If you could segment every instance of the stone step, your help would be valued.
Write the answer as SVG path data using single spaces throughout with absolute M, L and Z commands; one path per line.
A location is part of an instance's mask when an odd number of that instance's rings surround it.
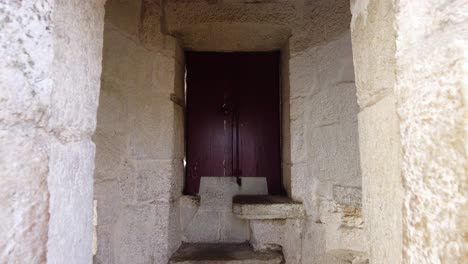
M 190 243 L 186 244 L 182 244 L 180 248 L 175 252 L 169 261 L 169 264 L 227 264 L 225 263 L 234 264 L 280 264 L 284 263 L 284 259 L 282 253 L 277 251 L 254 251 L 248 243 L 236 244 L 229 243 L 223 244 L 195 243 Z

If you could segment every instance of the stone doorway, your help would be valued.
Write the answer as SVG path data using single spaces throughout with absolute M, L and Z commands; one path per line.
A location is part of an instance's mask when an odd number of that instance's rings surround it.
M 237 184 L 241 187 L 244 177 L 256 177 L 265 178 L 269 194 L 281 195 L 283 190 L 281 179 L 280 138 L 280 125 L 279 52 L 245 53 L 186 52 L 187 83 L 186 94 L 186 153 L 187 158 L 184 194 L 198 194 L 201 177 L 236 177 Z
M 182 242 L 193 243 L 210 243 L 248 242 L 256 249 L 281 250 L 288 263 L 296 263 L 303 259 L 318 258 L 340 261 L 344 256 L 332 252 L 350 251 L 354 257 L 362 255 L 362 222 L 358 213 L 349 238 L 356 242 L 353 248 L 344 248 L 337 242 L 317 251 L 302 250 L 312 244 L 321 243 L 334 233 L 330 230 L 341 224 L 340 216 L 344 208 L 355 208 L 359 211 L 361 205 L 358 139 L 356 117 L 358 110 L 356 101 L 350 36 L 345 16 L 332 22 L 335 28 L 312 34 L 314 38 L 305 37 L 294 23 L 300 15 L 290 11 L 296 8 L 294 3 L 284 2 L 282 8 L 269 10 L 263 19 L 253 16 L 234 22 L 198 21 L 196 17 L 212 17 L 200 14 L 188 20 L 189 12 L 205 12 L 209 6 L 194 4 L 189 7 L 179 2 L 167 2 L 164 17 L 155 18 L 153 12 L 159 8 L 144 2 L 141 6 L 128 2 L 109 1 L 104 37 L 103 81 L 98 118 L 98 127 L 95 136 L 97 147 L 96 185 L 98 250 L 96 258 L 106 263 L 111 256 L 131 260 L 148 258 L 157 255 L 160 263 L 164 263 Z M 239 198 L 243 203 L 232 202 L 235 195 L 267 195 L 265 188 L 252 188 L 255 178 L 245 178 L 240 189 L 235 179 L 202 177 L 202 188 L 199 197 L 181 195 L 184 184 L 184 103 L 185 51 L 206 52 L 263 52 L 280 51 L 281 117 L 281 154 L 282 184 L 287 194 L 286 199 L 267 199 L 263 197 Z M 241 13 L 250 14 L 253 8 L 263 14 L 264 4 L 257 5 L 235 4 Z M 118 10 L 134 10 L 134 14 L 123 22 Z M 315 31 L 312 20 L 301 18 L 304 27 Z M 151 26 L 164 21 L 164 33 Z M 155 211 L 163 213 L 164 219 L 154 216 Z M 224 185 L 222 192 L 211 187 Z M 130 252 L 128 248 L 138 248 L 141 252 Z M 130 245 L 124 245 L 119 241 L 129 241 Z M 155 252 L 152 248 L 161 248 L 161 252 Z M 214 16 L 219 10 L 210 10 Z M 339 7 L 348 10 L 347 4 Z M 280 22 L 274 17 L 283 17 Z
M 1 200 L 0 262 L 92 263 L 93 195 L 95 200 L 96 263 L 166 263 L 182 242 L 184 202 L 195 197 L 182 196 L 183 176 L 183 112 L 179 99 L 183 97 L 184 50 L 239 51 L 282 50 L 281 62 L 283 123 L 283 183 L 294 208 L 300 203 L 305 216 L 274 221 L 249 219 L 249 243 L 258 248 L 280 245 L 287 263 L 358 263 L 368 261 L 372 263 L 459 263 L 466 259 L 466 120 L 466 13 L 466 1 L 376 1 L 358 0 L 346 1 L 337 0 L 311 1 L 209 1 L 109 0 L 104 9 L 104 0 L 86 1 L 12 1 L 0 2 L 0 55 L 0 90 L 0 136 Z M 259 207 L 240 198 L 233 201 L 232 212 L 242 219 Z M 277 204 L 267 199 L 258 199 L 264 205 L 278 209 Z M 363 191 L 361 211 L 361 174 Z M 96 114 L 99 103 L 96 134 Z

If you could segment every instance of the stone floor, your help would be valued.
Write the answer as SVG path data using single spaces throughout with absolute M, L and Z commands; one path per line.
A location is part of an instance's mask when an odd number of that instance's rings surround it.
M 203 263 L 210 264 L 220 264 L 224 263 L 235 264 L 283 264 L 284 262 L 283 256 L 280 252 L 274 251 L 264 251 L 258 252 L 254 251 L 248 243 L 236 244 L 217 244 L 201 243 L 199 244 L 192 243 L 188 244 L 183 244 L 174 254 L 170 259 L 169 264 L 199 264 Z

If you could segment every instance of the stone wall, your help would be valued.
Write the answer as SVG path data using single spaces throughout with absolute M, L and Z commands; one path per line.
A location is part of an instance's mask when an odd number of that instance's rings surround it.
M 288 220 L 281 222 L 281 244 L 288 263 L 338 263 L 338 257 L 327 254 L 326 239 L 326 225 L 320 222 L 320 205 L 334 202 L 360 207 L 360 178 L 357 127 L 357 107 L 355 93 L 350 37 L 348 30 L 350 15 L 347 1 L 313 1 L 302 3 L 293 1 L 256 3 L 229 1 L 210 3 L 203 1 L 168 1 L 164 7 L 157 1 L 143 1 L 142 6 L 137 2 L 115 0 L 107 3 L 104 44 L 103 78 L 97 129 L 95 137 L 97 144 L 96 191 L 98 218 L 98 251 L 96 259 L 101 262 L 130 260 L 140 262 L 154 259 L 162 264 L 180 239 L 177 225 L 173 229 L 169 227 L 178 212 L 176 201 L 181 192 L 183 174 L 178 163 L 183 156 L 182 132 L 180 108 L 168 100 L 170 93 L 181 93 L 183 60 L 175 39 L 164 34 L 176 36 L 184 48 L 203 51 L 261 51 L 282 49 L 283 119 L 283 155 L 284 183 L 290 196 L 305 203 L 308 220 Z M 268 232 L 270 225 L 257 224 L 251 226 L 253 233 Z M 256 243 L 263 243 L 261 236 L 256 236 Z M 183 223 L 192 221 L 183 217 Z M 129 253 L 128 248 L 137 249 Z
M 239 195 L 264 195 L 268 194 L 266 178 L 260 177 L 253 177 L 243 178 L 242 182 L 242 186 L 237 185 L 235 177 L 201 177 L 199 196 L 183 196 L 179 201 L 181 209 L 181 217 L 182 241 L 188 243 L 243 243 L 250 240 L 250 233 L 248 221 L 234 216 L 232 201 L 234 196 Z
M 300 53 L 291 55 L 289 66 L 290 92 L 289 90 L 291 150 L 291 197 L 303 202 L 306 209 L 307 218 L 300 224 L 302 241 L 300 246 L 292 239 L 290 244 L 284 244 L 282 248 L 300 248 L 295 254 L 301 255 L 303 259 L 290 263 L 340 263 L 344 260 L 330 251 L 330 239 L 345 239 L 338 229 L 327 233 L 331 224 L 326 215 L 333 213 L 327 208 L 332 204 L 339 204 L 353 206 L 360 209 L 361 203 L 361 175 L 359 165 L 359 153 L 357 119 L 358 108 L 355 94 L 356 90 L 354 83 L 353 61 L 351 47 L 351 38 L 349 32 L 344 32 L 338 37 L 320 45 L 312 47 Z M 358 246 L 361 242 L 362 237 L 358 237 L 346 248 L 339 248 L 343 250 L 349 250 L 354 247 L 364 250 Z
M 351 17 L 348 0 L 268 1 L 249 1 L 227 0 L 221 1 L 191 0 L 189 1 L 166 1 L 164 16 L 164 27 L 168 33 L 180 39 L 184 48 L 194 50 L 217 51 L 254 51 L 277 50 L 282 48 L 286 41 L 290 37 L 289 49 L 293 54 L 328 41 L 335 38 L 348 29 Z
M 158 31 L 154 32 L 153 38 L 148 42 L 144 36 L 146 29 L 142 29 L 141 16 L 152 2 L 109 0 L 106 4 L 106 11 L 104 37 L 102 85 L 98 115 L 98 123 L 94 139 L 97 145 L 96 154 L 95 185 L 94 197 L 97 201 L 97 234 L 98 242 L 95 263 L 166 263 L 171 254 L 178 248 L 181 239 L 178 204 L 177 200 L 182 193 L 183 183 L 183 109 L 170 100 L 171 93 L 183 99 L 183 84 L 184 66 L 183 53 L 174 38 L 165 36 Z
M 288 263 L 335 263 L 339 261 L 336 257 L 327 254 L 325 224 L 320 224 L 320 204 L 337 202 L 360 207 L 361 201 L 361 179 L 359 163 L 357 116 L 359 109 L 356 102 L 351 44 L 348 29 L 351 20 L 348 1 L 312 1 L 254 2 L 227 1 L 212 3 L 205 1 L 169 1 L 165 9 L 165 18 L 167 31 L 180 39 L 183 46 L 188 49 L 202 51 L 256 51 L 281 49 L 283 130 L 283 181 L 288 194 L 306 205 L 308 219 L 280 221 L 268 224 L 254 223 L 250 226 L 256 244 L 272 244 L 270 235 L 264 242 L 262 234 L 277 234 L 276 242 L 282 246 Z
M 94 145 L 90 138 L 95 128 L 101 68 L 102 33 L 104 8 L 101 0 L 83 2 L 77 1 L 42 1 L 9 1 L 0 3 L 0 40 L 2 44 L 0 51 L 2 59 L 0 63 L 0 142 L 1 146 L 0 217 L 2 224 L 0 231 L 0 263 L 90 263 L 92 259 L 92 201 L 94 157 Z
M 359 103 L 361 107 L 359 118 L 359 128 L 364 197 L 364 211 L 371 263 L 378 263 L 385 259 L 392 263 L 458 263 L 467 258 L 466 221 L 467 204 L 466 193 L 467 184 L 466 163 L 466 55 L 467 38 L 466 25 L 466 11 L 468 7 L 465 1 L 361 1 L 353 1 L 352 9 L 353 13 L 352 31 Z
M 220 50 L 250 50 L 283 49 L 283 81 L 283 109 L 290 122 L 285 122 L 284 136 L 292 135 L 284 154 L 285 185 L 291 196 L 305 202 L 309 219 L 252 224 L 253 243 L 282 244 L 288 263 L 339 263 L 350 260 L 339 243 L 347 240 L 351 251 L 361 251 L 358 231 L 361 226 L 359 208 L 359 169 L 350 165 L 356 163 L 354 106 L 351 97 L 353 87 L 349 67 L 349 46 L 345 32 L 349 22 L 348 1 L 223 1 L 171 1 L 163 8 L 164 1 L 109 1 L 107 9 L 102 85 L 97 131 L 94 138 L 97 142 L 95 194 L 97 201 L 99 246 L 96 261 L 106 263 L 164 263 L 180 242 L 179 212 L 177 200 L 182 188 L 182 111 L 169 100 L 170 93 L 183 97 L 183 55 L 175 38 L 162 33 L 174 34 L 188 48 L 223 46 Z M 461 0 L 400 1 L 354 0 L 351 7 L 353 15 L 351 25 L 358 102 L 361 110 L 358 121 L 366 229 L 371 263 L 414 263 L 460 262 L 467 258 L 466 143 L 467 58 L 466 3 Z M 0 90 L 0 202 L 0 262 L 91 263 L 93 166 L 94 145 L 90 138 L 95 129 L 101 70 L 104 1 L 11 1 L 0 3 Z M 350 130 L 350 139 L 343 142 L 330 137 L 342 130 Z M 335 229 L 337 223 L 357 232 L 349 237 Z M 264 41 L 256 47 L 247 48 L 248 42 Z M 243 32 L 253 28 L 246 39 L 239 39 Z M 330 142 L 330 148 L 324 149 L 320 142 Z M 252 34 L 260 29 L 265 34 Z M 233 34 L 215 34 L 220 31 Z
M 441 0 L 421 1 L 402 1 L 398 1 L 398 12 L 396 18 L 396 27 L 398 34 L 396 41 L 396 66 L 397 82 L 395 88 L 398 114 L 400 118 L 400 131 L 403 153 L 401 174 L 404 180 L 403 235 L 403 263 L 462 263 L 468 259 L 468 204 L 467 200 L 468 180 L 466 155 L 467 151 L 467 121 L 468 57 L 468 3 L 462 0 L 454 1 Z
M 322 45 L 311 48 L 301 53 L 293 55 L 289 62 L 290 82 L 289 102 L 290 106 L 291 138 L 291 162 L 292 166 L 291 193 L 292 197 L 302 201 L 305 205 L 309 216 L 318 218 L 318 209 L 321 200 L 335 200 L 334 194 L 339 195 L 344 192 L 333 191 L 342 186 L 360 193 L 361 179 L 359 164 L 359 156 L 357 118 L 358 107 L 356 102 L 352 53 L 351 46 L 351 38 L 349 32 L 343 34 L 336 39 Z M 360 204 L 360 194 L 357 200 L 348 202 Z
M 352 2 L 351 8 L 353 15 L 351 28 L 358 103 L 361 109 L 359 115 L 359 141 L 361 161 L 363 197 L 363 213 L 369 249 L 369 258 L 371 263 L 380 263 L 384 260 L 389 263 L 402 263 L 402 200 L 403 191 L 401 177 L 401 160 L 400 131 L 393 90 L 396 81 L 395 70 L 395 50 L 394 7 L 392 1 L 374 1 L 358 0 Z

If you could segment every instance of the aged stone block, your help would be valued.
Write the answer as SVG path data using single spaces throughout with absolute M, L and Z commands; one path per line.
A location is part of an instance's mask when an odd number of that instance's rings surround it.
M 260 177 L 242 177 L 242 186 L 237 185 L 235 177 L 201 177 L 200 190 L 199 194 L 201 199 L 201 203 L 200 210 L 206 211 L 227 212 L 232 212 L 232 201 L 234 195 L 241 194 L 266 194 L 268 193 L 267 189 L 266 178 Z
M 450 1 L 439 0 L 437 1 L 425 1 L 418 5 L 410 1 L 402 1 L 394 4 L 397 11 L 395 26 L 398 30 L 396 57 L 396 67 L 397 81 L 395 87 L 396 104 L 400 125 L 401 142 L 403 155 L 401 175 L 404 189 L 403 216 L 403 263 L 421 262 L 460 263 L 468 260 L 468 165 L 468 55 L 467 51 L 468 41 L 467 29 L 468 25 L 468 2 L 461 0 Z
M 333 200 L 341 204 L 354 206 L 357 207 L 362 207 L 362 189 L 359 187 L 352 187 L 346 186 L 334 185 L 333 188 Z
M 117 224 L 114 228 L 114 252 L 119 254 L 115 258 L 116 263 L 166 263 L 171 253 L 169 246 L 169 235 L 170 221 L 174 220 L 164 216 L 169 216 L 171 204 L 166 203 L 158 203 L 154 204 L 150 204 L 127 206 L 122 211 Z
M 108 225 L 116 223 L 121 212 L 122 207 L 122 203 L 119 194 L 119 182 L 116 180 L 96 180 L 94 183 L 94 199 L 98 201 L 97 210 L 97 214 L 99 221 L 99 225 Z
M 367 257 L 367 245 L 363 228 L 364 223 L 363 222 L 361 208 L 348 205 L 339 204 L 333 201 L 323 201 L 320 205 L 320 221 L 323 225 L 325 229 L 326 253 L 351 262 L 355 259 Z
M 143 89 L 151 89 L 152 85 L 152 72 L 154 54 L 150 51 L 141 46 L 138 42 L 111 26 L 107 26 L 104 35 L 104 39 L 103 60 L 103 71 L 102 75 L 104 80 L 103 84 L 105 90 L 116 90 L 129 95 Z
M 183 220 L 186 224 L 184 228 L 184 242 L 202 242 L 206 243 L 227 242 L 246 242 L 249 238 L 249 231 L 247 221 L 240 219 L 233 215 L 232 210 L 232 200 L 234 195 L 239 194 L 267 194 L 266 178 L 254 177 L 246 177 L 242 178 L 243 182 L 241 187 L 237 185 L 235 177 L 202 177 L 200 189 L 200 204 L 198 208 L 198 202 L 183 202 L 189 207 L 191 211 L 196 207 L 197 211 L 192 219 L 187 219 L 192 213 L 182 214 Z
M 104 78 L 102 82 L 102 87 L 100 93 L 98 114 L 97 117 L 97 132 L 115 135 L 124 135 L 128 131 L 127 122 L 128 114 L 127 91 L 124 91 L 129 88 L 120 83 Z M 97 138 L 95 134 L 93 138 Z
M 276 249 L 281 249 L 283 244 L 284 230 L 285 220 L 249 220 L 251 235 L 250 242 L 255 250 Z
M 311 186 L 306 184 L 308 177 L 308 175 L 306 175 L 306 165 L 302 163 L 297 163 L 299 164 L 293 164 L 291 167 L 291 183 L 292 199 L 302 201 L 303 197 L 305 197 L 306 193 L 311 193 Z M 307 211 L 307 206 L 306 209 Z
M 264 195 L 241 195 L 233 197 L 233 203 L 232 210 L 237 217 L 244 219 L 279 219 L 300 218 L 304 218 L 305 214 L 303 205 L 301 203 L 293 201 L 287 197 Z
M 137 173 L 132 163 L 128 161 L 124 161 L 124 163 L 119 167 L 120 171 L 117 179 L 119 183 L 119 191 L 121 202 L 124 204 L 134 204 L 137 200 Z
M 221 242 L 237 243 L 241 243 L 249 241 L 250 236 L 250 232 L 248 222 L 247 220 L 237 218 L 234 214 L 230 212 L 226 212 L 221 215 Z
M 129 144 L 131 157 L 138 160 L 149 159 L 163 159 L 182 158 L 182 149 L 178 149 L 176 145 L 176 134 L 173 122 L 175 115 L 175 108 L 174 104 L 170 99 L 169 93 L 165 94 L 156 94 L 146 93 L 142 95 L 134 96 L 130 97 L 129 120 L 129 127 L 133 127 L 130 133 L 130 140 Z
M 315 221 L 309 220 L 306 224 L 306 229 L 304 233 L 304 239 L 302 245 L 302 263 L 307 264 L 313 264 L 317 263 L 326 264 L 345 264 L 350 262 L 333 255 L 327 253 L 326 248 L 325 225 L 321 223 L 316 223 Z
M 115 263 L 114 256 L 115 258 L 114 247 L 114 236 L 113 225 L 105 225 L 99 224 L 97 227 L 97 234 L 98 240 L 97 251 L 96 255 L 93 260 L 93 263 L 100 264 Z
M 53 87 L 53 74 L 50 70 L 52 66 L 54 57 L 53 42 L 54 33 L 49 28 L 53 23 L 51 15 L 53 11 L 54 5 L 51 1 L 32 2 L 9 1 L 0 3 L 2 22 L 0 22 L 0 41 L 2 45 L 0 49 L 1 58 L 0 65 L 0 119 L 3 125 L 10 126 L 25 121 L 45 127 L 50 116 L 50 97 Z
M 180 221 L 182 230 L 184 230 L 188 225 L 198 210 L 200 205 L 200 198 L 197 196 L 182 195 L 179 199 L 180 217 Z
M 127 153 L 127 136 L 117 135 L 113 133 L 107 133 L 98 128 L 93 138 L 96 145 L 96 161 L 95 175 L 96 179 L 114 179 L 118 177 L 125 170 Z
M 320 92 L 311 97 L 307 108 L 308 128 L 312 129 L 318 127 L 325 126 L 339 122 L 351 122 L 357 120 L 357 113 L 360 111 L 356 101 L 354 82 L 334 84 L 335 83 L 328 81 Z M 352 130 L 357 130 L 357 124 L 356 127 Z
M 183 186 L 183 179 L 182 162 L 177 160 L 163 160 L 159 161 L 149 160 L 140 160 L 136 161 L 132 161 L 137 172 L 136 181 L 136 193 L 138 201 L 164 201 L 168 202 L 177 198 L 181 195 Z
M 358 103 L 361 109 L 373 105 L 387 95 L 393 92 L 393 88 L 396 80 L 395 71 L 396 33 L 394 25 L 395 15 L 390 15 L 395 13 L 394 7 L 392 2 L 380 0 L 378 1 L 369 1 L 357 0 L 353 5 L 353 22 L 351 28 L 352 33 L 353 55 L 355 70 Z
M 205 243 L 217 243 L 221 241 L 220 233 L 222 226 L 221 219 L 223 212 L 217 212 L 203 211 L 199 210 L 193 217 L 192 219 L 185 229 L 182 240 L 185 242 L 196 243 L 204 242 Z
M 140 20 L 141 10 L 141 1 L 131 1 L 111 0 L 107 0 L 105 6 L 106 12 L 105 23 L 110 24 L 125 33 L 133 36 L 137 36 L 138 32 L 138 28 Z
M 54 17 L 54 48 L 53 75 L 54 87 L 51 96 L 51 118 L 48 125 L 48 129 L 63 141 L 76 140 L 81 139 L 84 135 L 91 136 L 95 129 L 101 74 L 101 56 L 103 44 L 103 30 L 104 10 L 103 1 L 99 0 L 83 2 L 75 0 L 73 1 L 60 1 L 55 6 Z M 72 16 L 76 20 L 69 20 Z M 80 24 L 75 23 L 80 20 Z
M 387 96 L 376 104 L 367 108 L 359 114 L 359 134 L 362 174 L 363 196 L 363 209 L 366 226 L 366 238 L 370 246 L 370 263 L 386 258 L 397 263 L 401 262 L 402 243 L 402 197 L 403 193 L 401 179 L 401 151 L 398 119 L 393 96 Z M 382 237 L 386 238 L 383 242 Z
M 82 141 L 65 144 L 55 141 L 50 146 L 49 168 L 48 185 L 50 194 L 48 242 L 47 245 L 48 249 L 47 258 L 50 263 L 62 263 L 62 260 L 69 259 L 73 263 L 78 263 L 83 261 L 92 262 L 92 238 L 93 230 L 92 217 L 93 209 L 93 175 L 95 146 L 89 138 Z
M 48 172 L 48 155 L 38 144 L 34 143 L 34 133 L 30 136 L 9 132 L 2 130 L 0 134 L 0 217 L 1 221 L 0 236 L 0 262 L 11 263 L 27 261 L 46 261 L 46 251 L 49 205 L 49 198 L 47 178 Z
M 296 163 L 305 162 L 306 154 L 306 139 L 307 141 L 306 134 L 306 130 L 305 117 L 298 118 L 300 119 L 291 120 L 290 124 L 290 128 L 291 136 L 290 134 L 291 148 L 291 163 Z
M 311 129 L 307 140 L 308 150 L 308 158 L 312 161 L 307 164 L 307 174 L 312 175 L 321 181 L 332 181 L 337 183 L 358 186 L 361 184 L 359 164 L 359 151 L 358 138 L 357 123 L 347 122 L 342 122 L 329 125 L 327 125 Z
M 302 254 L 302 250 L 303 230 L 304 220 L 300 219 L 287 219 L 285 223 L 283 242 L 283 251 L 284 257 L 287 263 L 298 264 L 301 262 Z
M 311 94 L 314 94 L 318 92 L 320 88 L 319 83 L 318 69 L 319 65 L 312 63 L 313 57 L 308 53 L 304 53 L 290 59 L 289 64 L 290 84 L 289 91 L 289 95 L 291 99 L 298 97 L 305 97 Z
M 183 232 L 180 220 L 181 216 L 180 211 L 181 213 L 180 204 L 176 201 L 172 201 L 168 204 L 169 210 L 168 214 L 167 241 L 167 256 L 169 257 L 178 249 L 182 242 L 182 236 Z

